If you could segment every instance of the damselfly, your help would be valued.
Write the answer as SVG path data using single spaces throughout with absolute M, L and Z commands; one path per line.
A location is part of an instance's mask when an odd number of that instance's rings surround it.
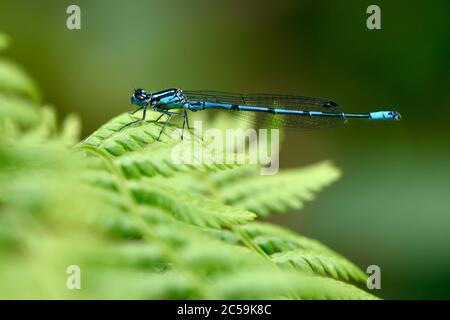
M 402 117 L 395 111 L 380 111 L 365 113 L 345 113 L 337 103 L 331 100 L 324 98 L 300 96 L 264 94 L 242 94 L 213 91 L 183 91 L 179 89 L 173 88 L 153 93 L 148 93 L 142 89 L 135 89 L 131 96 L 131 103 L 139 107 L 131 114 L 143 109 L 142 118 L 124 125 L 121 129 L 145 120 L 147 109 L 161 113 L 156 122 L 163 116 L 167 116 L 159 134 L 158 141 L 173 116 L 181 116 L 183 120 L 183 132 L 186 125 L 189 129 L 187 110 L 196 111 L 215 109 L 232 111 L 234 113 L 255 113 L 270 116 L 270 128 L 318 128 L 329 127 L 345 122 L 349 119 L 385 120 L 398 120 Z

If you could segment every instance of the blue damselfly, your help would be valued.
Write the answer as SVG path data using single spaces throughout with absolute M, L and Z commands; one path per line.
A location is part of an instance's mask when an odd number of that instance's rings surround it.
M 330 127 L 342 123 L 346 123 L 348 119 L 385 120 L 399 120 L 401 116 L 397 111 L 380 111 L 365 113 L 345 113 L 337 103 L 329 99 L 314 97 L 267 94 L 243 94 L 212 91 L 183 91 L 179 89 L 174 88 L 148 94 L 144 89 L 135 89 L 131 96 L 131 103 L 139 107 L 133 113 L 143 109 L 142 118 L 124 125 L 120 130 L 128 126 L 145 120 L 147 109 L 161 113 L 156 122 L 163 116 L 167 117 L 158 136 L 158 140 L 169 122 L 173 116 L 183 116 L 183 132 L 186 125 L 189 129 L 187 111 L 197 111 L 215 109 L 231 111 L 235 113 L 255 113 L 270 117 L 270 121 L 267 122 L 271 128 L 286 128 L 305 129 Z

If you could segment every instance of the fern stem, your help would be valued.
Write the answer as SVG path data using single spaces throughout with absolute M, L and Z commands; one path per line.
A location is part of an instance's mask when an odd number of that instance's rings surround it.
M 272 262 L 270 258 L 265 251 L 261 249 L 258 245 L 254 244 L 253 242 L 244 231 L 241 230 L 234 226 L 229 227 L 232 231 L 232 232 L 236 234 L 240 237 L 242 241 L 248 248 L 252 249 L 268 260 Z

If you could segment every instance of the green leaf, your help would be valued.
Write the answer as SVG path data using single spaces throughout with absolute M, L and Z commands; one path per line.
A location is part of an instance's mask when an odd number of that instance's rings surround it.
M 131 182 L 130 187 L 137 201 L 141 203 L 162 208 L 171 213 L 178 219 L 184 222 L 198 226 L 218 228 L 231 226 L 248 222 L 254 220 L 255 216 L 254 214 L 245 210 L 233 208 L 216 201 L 194 193 L 190 194 L 174 190 L 167 187 L 152 185 L 151 179 L 140 182 Z
M 9 95 L 1 94 L 0 92 L 0 120 L 9 119 L 18 126 L 22 128 L 29 129 L 37 126 L 40 124 L 42 117 L 42 113 L 38 106 L 34 103 L 26 99 Z
M 28 97 L 38 102 L 41 98 L 40 92 L 32 79 L 18 66 L 14 63 L 7 60 L 3 58 L 0 58 L 0 92 L 20 95 Z
M 62 141 L 68 145 L 72 145 L 76 144 L 79 140 L 79 138 L 81 130 L 81 121 L 79 117 L 75 114 L 70 114 L 65 118 L 61 128 L 60 137 L 61 141 Z
M 292 265 L 299 270 L 319 275 L 328 276 L 338 280 L 342 280 L 348 282 L 352 281 L 365 283 L 367 279 L 367 275 L 359 268 L 349 261 L 337 255 L 323 252 L 317 252 L 312 250 L 302 249 L 297 249 L 290 251 L 286 251 L 278 253 L 274 253 L 270 258 L 277 264 L 285 266 L 290 266 Z
M 333 254 L 334 252 L 323 244 L 316 240 L 305 237 L 295 233 L 282 227 L 267 223 L 253 222 L 239 227 L 239 229 L 246 233 L 247 235 L 269 255 L 279 252 L 289 251 L 297 249 L 304 249 L 319 253 L 326 253 Z
M 332 299 L 336 300 L 341 299 L 350 300 L 348 299 L 370 300 L 377 298 L 354 286 L 328 278 L 324 278 L 306 275 L 287 270 L 282 271 L 274 269 L 254 269 L 225 275 L 215 279 L 214 286 L 225 299 L 271 299 L 275 296 L 289 298 L 291 295 L 298 299 L 306 300 L 315 299 L 323 300 L 328 299 Z
M 256 176 L 225 185 L 220 191 L 220 196 L 232 205 L 250 210 L 261 216 L 267 216 L 273 213 L 280 213 L 290 209 L 299 209 L 303 207 L 305 201 L 310 201 L 314 199 L 314 194 L 338 179 L 340 175 L 339 170 L 330 163 L 326 161 L 303 168 L 285 170 L 273 176 Z
M 182 142 L 179 137 L 172 139 L 171 135 L 179 129 L 173 125 L 168 125 L 159 142 L 157 140 L 162 124 L 153 122 L 157 115 L 151 113 L 145 122 L 120 130 L 124 125 L 136 119 L 127 114 L 121 115 L 113 119 L 91 135 L 81 143 L 81 147 L 85 145 L 105 150 L 115 159 L 114 161 L 120 166 L 127 177 L 136 179 L 144 176 L 151 177 L 156 175 L 171 176 L 174 172 L 199 171 L 211 171 L 220 170 L 232 167 L 231 165 L 217 164 L 210 164 L 202 162 L 182 163 L 177 163 L 174 159 L 175 148 L 179 148 Z M 193 143 L 204 143 L 196 137 Z M 151 157 L 147 156 L 151 153 Z
M 271 260 L 280 265 L 285 266 L 292 266 L 306 273 L 311 273 L 319 275 L 331 277 L 337 280 L 360 282 L 366 282 L 367 276 L 362 270 L 352 263 L 326 246 L 315 240 L 299 235 L 288 230 L 271 224 L 255 222 L 238 227 L 249 236 L 251 240 L 270 256 Z

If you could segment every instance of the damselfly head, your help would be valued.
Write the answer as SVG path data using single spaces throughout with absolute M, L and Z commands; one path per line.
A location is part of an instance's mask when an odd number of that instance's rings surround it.
M 131 103 L 139 106 L 143 106 L 146 104 L 148 104 L 151 99 L 151 95 L 147 93 L 146 92 L 144 89 L 139 89 L 134 89 L 134 91 L 132 95 L 131 96 Z

